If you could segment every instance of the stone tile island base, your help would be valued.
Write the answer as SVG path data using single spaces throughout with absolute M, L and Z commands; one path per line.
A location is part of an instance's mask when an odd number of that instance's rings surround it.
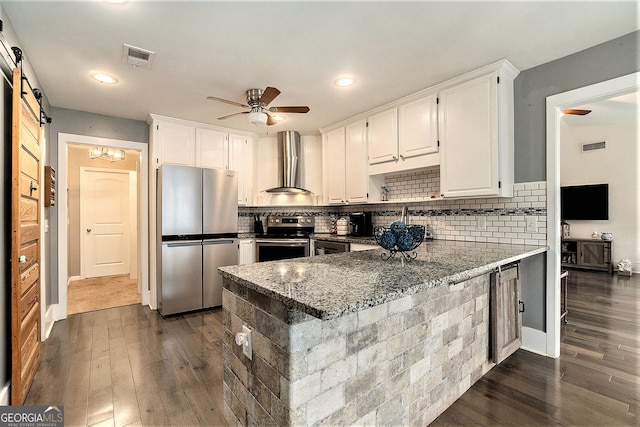
M 486 274 L 457 284 L 442 285 L 334 319 L 322 320 L 299 311 L 287 308 L 283 303 L 247 288 L 225 277 L 223 296 L 224 322 L 224 402 L 228 425 L 288 426 L 339 425 L 401 425 L 424 426 L 429 424 L 493 366 L 489 359 L 489 297 L 490 275 Z M 235 334 L 242 330 L 243 323 L 251 328 L 253 337 L 253 359 L 249 360 L 235 342 Z

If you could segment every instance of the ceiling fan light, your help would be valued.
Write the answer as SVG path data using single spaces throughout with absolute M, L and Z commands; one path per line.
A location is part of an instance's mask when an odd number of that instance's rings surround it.
M 256 126 L 261 125 L 266 125 L 268 118 L 267 114 L 259 111 L 253 111 L 248 114 L 249 120 L 249 122 Z

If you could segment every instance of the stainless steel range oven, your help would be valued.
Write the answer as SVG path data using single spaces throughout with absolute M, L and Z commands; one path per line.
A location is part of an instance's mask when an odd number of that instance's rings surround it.
M 267 226 L 265 234 L 257 235 L 255 242 L 256 262 L 268 261 L 310 256 L 310 246 L 309 235 L 314 232 L 315 218 L 310 216 L 277 216 L 273 215 L 267 217 Z

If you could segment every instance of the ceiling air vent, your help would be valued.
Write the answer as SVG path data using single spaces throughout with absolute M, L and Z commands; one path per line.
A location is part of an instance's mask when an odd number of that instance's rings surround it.
M 124 43 L 123 52 L 123 62 L 131 66 L 150 69 L 153 61 L 154 52 L 148 50 L 125 44 Z
M 607 142 L 603 141 L 602 142 L 598 142 L 592 143 L 582 144 L 582 151 L 584 152 L 601 149 L 605 149 L 606 147 L 606 143 Z

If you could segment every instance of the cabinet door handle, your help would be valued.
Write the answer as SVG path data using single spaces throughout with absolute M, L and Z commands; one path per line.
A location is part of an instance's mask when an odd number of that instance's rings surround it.
M 91 228 L 87 228 L 86 230 L 89 234 L 92 230 Z
M 519 305 L 519 313 L 524 313 L 525 311 L 525 303 L 522 301 L 518 301 Z
M 32 180 L 31 182 L 30 180 L 30 196 L 32 196 L 33 192 L 33 191 L 37 190 L 37 188 Z
M 19 263 L 26 263 L 27 261 L 27 257 L 24 255 L 23 255 L 19 257 Z

